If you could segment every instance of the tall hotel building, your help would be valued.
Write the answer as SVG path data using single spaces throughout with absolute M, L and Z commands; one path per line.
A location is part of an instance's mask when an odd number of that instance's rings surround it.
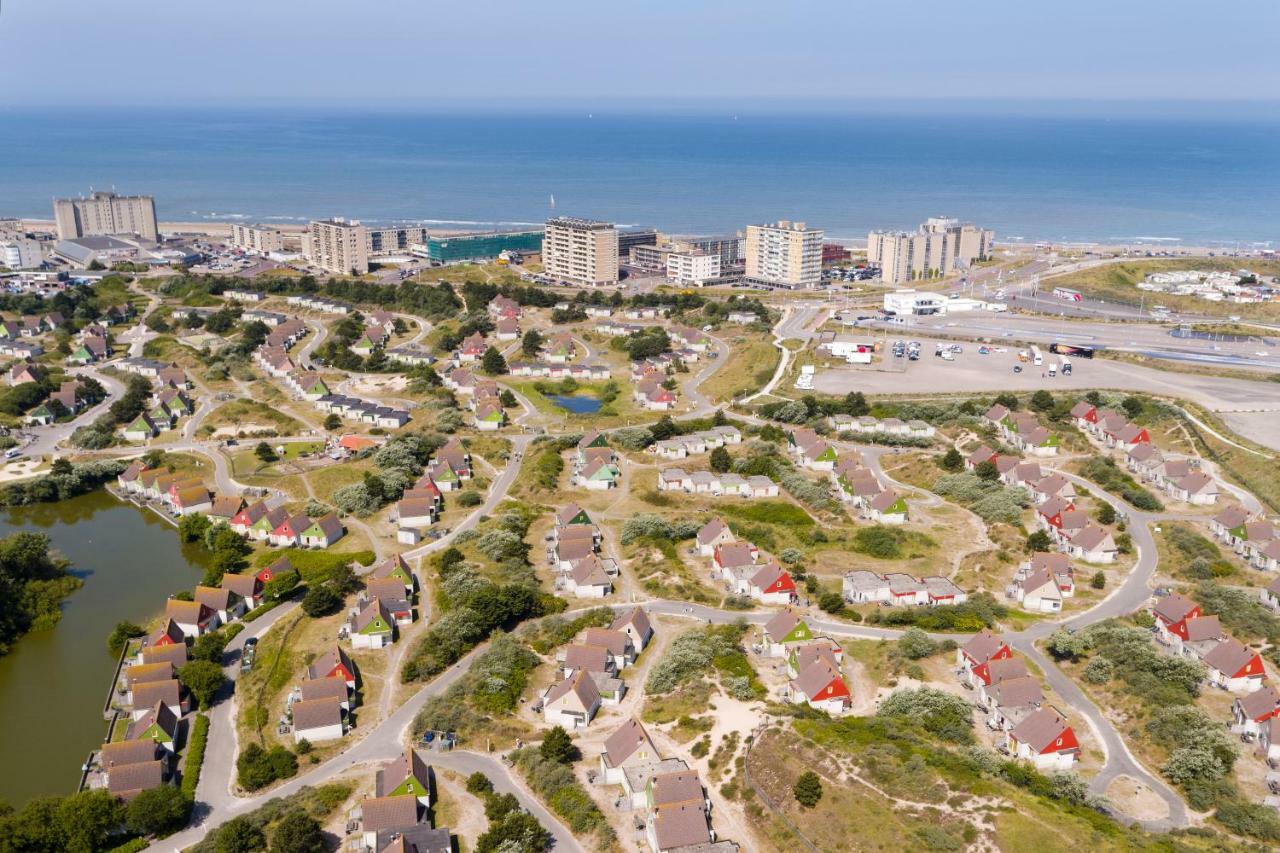
M 773 224 L 748 226 L 746 230 L 745 253 L 745 279 L 749 282 L 792 289 L 815 288 L 820 284 L 821 278 L 824 231 L 806 228 L 805 223 L 781 220 Z
M 308 257 L 312 264 L 332 273 L 343 275 L 363 275 L 369 271 L 369 244 L 367 230 L 359 221 L 337 218 L 311 222 Z
M 55 223 L 59 240 L 66 240 L 92 236 L 131 235 L 153 242 L 160 241 L 154 199 L 150 196 L 120 196 L 113 192 L 94 192 L 87 198 L 55 199 L 53 203 Z
M 553 279 L 579 285 L 595 287 L 617 285 L 619 278 L 618 233 L 613 224 L 569 217 L 561 217 L 547 220 L 543 239 L 542 256 L 545 274 Z

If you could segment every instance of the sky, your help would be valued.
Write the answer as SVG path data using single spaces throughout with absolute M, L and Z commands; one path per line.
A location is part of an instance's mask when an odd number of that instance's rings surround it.
M 1055 4 L 1033 0 L 875 0 L 649 0 L 645 2 L 494 0 L 448 3 L 437 0 L 109 0 L 0 0 L 0 105 L 101 106 L 199 103 L 348 105 L 587 102 L 605 107 L 628 101 L 667 105 L 706 100 L 750 108 L 765 101 L 814 105 L 926 98 L 954 99 L 1235 101 L 1280 98 L 1280 55 L 1273 43 L 1280 26 L 1280 4 L 1273 0 L 1080 0 Z

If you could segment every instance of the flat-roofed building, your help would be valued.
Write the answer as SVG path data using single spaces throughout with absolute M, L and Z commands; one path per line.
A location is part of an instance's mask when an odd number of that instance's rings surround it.
M 669 244 L 678 252 L 701 252 L 719 255 L 722 269 L 730 267 L 741 267 L 745 261 L 745 238 L 741 236 L 719 236 L 715 237 L 693 237 L 673 238 Z
M 59 239 L 65 240 L 91 236 L 132 235 L 154 242 L 160 241 L 154 199 L 150 196 L 120 196 L 113 192 L 95 191 L 87 198 L 55 199 L 53 203 L 55 222 Z
M 308 258 L 313 265 L 330 272 L 345 275 L 363 275 L 369 271 L 369 254 L 367 229 L 357 220 L 350 221 L 340 218 L 326 220 L 318 220 L 310 222 L 310 233 Z
M 237 223 L 231 226 L 230 246 L 261 254 L 282 251 L 284 247 L 284 237 L 280 229 L 269 226 Z
M 41 242 L 24 236 L 17 236 L 11 239 L 0 241 L 0 265 L 12 270 L 33 268 L 40 266 L 44 258 Z
M 427 238 L 424 244 L 414 248 L 414 254 L 424 254 L 431 262 L 443 264 L 497 258 L 505 251 L 523 255 L 541 253 L 543 245 L 543 230 L 534 230 L 456 235 Z
M 673 252 L 667 255 L 667 279 L 678 284 L 691 284 L 700 286 L 720 277 L 720 256 L 716 254 L 697 252 Z
M 423 226 L 366 228 L 366 246 L 369 255 L 408 253 L 413 246 L 426 243 L 428 239 L 428 229 Z
M 547 221 L 543 241 L 543 262 L 545 274 L 553 279 L 586 286 L 612 286 L 618 283 L 618 232 L 611 223 L 567 217 L 559 217 Z
M 914 232 L 896 232 L 874 231 L 868 234 L 867 260 L 880 267 L 882 281 L 899 283 L 948 275 L 955 270 L 990 256 L 993 248 L 994 233 L 954 219 L 930 218 Z
M 778 223 L 748 226 L 746 230 L 745 253 L 745 277 L 748 282 L 792 289 L 815 288 L 820 284 L 824 235 L 822 230 L 807 228 L 805 223 L 779 219 Z
M 637 230 L 626 230 L 618 232 L 618 253 L 620 258 L 628 257 L 632 249 L 637 246 L 652 246 L 657 245 L 661 242 L 659 233 L 653 229 L 639 229 Z

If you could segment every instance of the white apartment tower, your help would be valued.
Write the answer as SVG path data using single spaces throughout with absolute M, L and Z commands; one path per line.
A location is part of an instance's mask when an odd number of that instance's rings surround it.
M 53 203 L 55 223 L 59 239 L 65 240 L 91 236 L 134 235 L 147 241 L 158 242 L 159 236 L 154 199 L 150 196 L 120 196 L 113 192 L 94 192 L 87 198 L 55 199 Z
M 591 287 L 617 285 L 619 277 L 618 233 L 613 224 L 569 217 L 560 217 L 547 220 L 543 239 L 542 256 L 545 274 L 553 279 Z
M 745 257 L 745 277 L 746 281 L 792 289 L 817 287 L 821 282 L 822 257 L 824 234 L 822 230 L 806 228 L 805 223 L 781 220 L 773 224 L 747 226 L 746 232 Z
M 284 246 L 283 234 L 279 229 L 268 226 L 243 224 L 232 224 L 230 246 L 261 254 L 283 250 Z
M 368 230 L 357 220 L 335 219 L 311 221 L 308 258 L 312 264 L 330 272 L 341 275 L 363 275 L 369 271 Z
M 882 280 L 887 283 L 901 284 L 914 280 L 940 277 L 991 255 L 994 239 L 993 231 L 979 228 L 970 223 L 962 223 L 955 219 L 930 218 L 914 232 L 891 232 L 873 231 L 868 236 L 867 260 L 880 266 Z

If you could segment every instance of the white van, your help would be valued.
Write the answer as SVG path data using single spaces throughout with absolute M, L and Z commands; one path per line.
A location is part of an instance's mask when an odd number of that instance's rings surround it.
M 1052 363 L 1048 365 L 1047 372 L 1048 376 L 1051 378 L 1055 377 L 1057 373 L 1057 367 L 1056 363 Z
M 15 447 L 7 450 L 5 454 L 5 459 L 13 459 L 18 457 L 22 455 L 22 450 Z

